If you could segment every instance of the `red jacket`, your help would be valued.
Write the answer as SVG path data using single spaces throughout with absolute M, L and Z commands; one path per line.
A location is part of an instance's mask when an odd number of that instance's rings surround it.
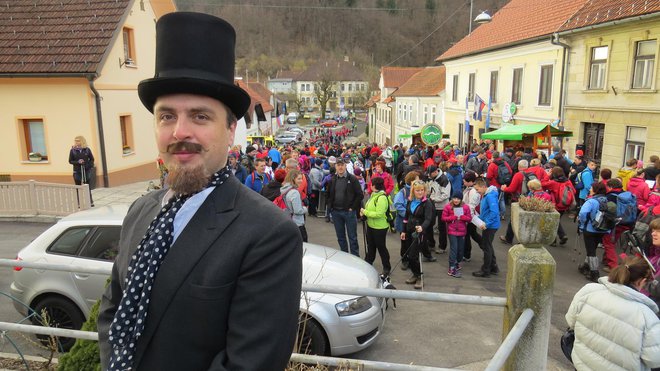
M 637 204 L 639 209 L 643 209 L 645 206 L 647 204 L 650 192 L 648 185 L 643 178 L 633 177 L 628 181 L 627 190 L 636 196 Z
M 500 158 L 498 162 L 494 161 L 489 164 L 486 177 L 489 181 L 489 185 L 491 185 L 495 186 L 499 190 L 501 186 L 497 181 L 498 165 L 499 163 L 503 162 L 506 167 L 507 167 L 511 174 L 513 174 L 513 172 L 509 164 L 505 161 L 504 161 Z
M 382 154 L 382 150 L 377 146 L 373 146 L 371 150 L 370 155 L 376 155 L 374 156 L 378 157 Z
M 544 199 L 545 200 L 553 203 L 554 204 L 555 203 L 554 200 L 553 196 L 549 193 L 544 191 L 535 191 L 537 192 L 533 192 L 533 196 L 536 198 Z
M 429 157 L 429 158 L 426 159 L 424 163 L 424 170 L 426 170 L 429 166 L 434 165 L 435 165 L 434 159 Z
M 561 179 L 565 179 L 565 181 L 548 180 L 541 183 L 544 189 L 550 192 L 554 200 L 557 211 L 565 211 L 569 208 L 561 204 L 561 199 L 560 188 L 562 183 L 567 182 L 567 186 L 573 190 L 573 193 L 575 193 L 575 189 L 570 181 L 564 177 Z
M 467 225 L 472 219 L 469 206 L 465 203 L 461 203 L 461 206 L 456 206 L 451 202 L 444 207 L 442 214 L 442 220 L 446 222 L 447 230 L 448 235 L 465 236 L 467 233 Z M 463 215 L 459 217 L 455 216 L 454 211 L 454 207 L 462 207 L 463 211 Z
M 546 181 L 550 178 L 549 177 L 545 170 L 540 166 L 533 166 L 526 169 L 529 171 L 534 172 L 534 173 L 539 181 L 544 182 L 542 181 Z
M 380 173 L 373 172 L 371 179 L 372 179 L 375 177 L 379 177 L 383 179 L 384 181 L 385 193 L 386 195 L 390 195 L 394 188 L 394 182 L 390 174 L 386 172 Z M 370 180 L 368 184 L 367 185 L 367 191 L 369 194 L 372 192 L 371 181 L 371 180 Z

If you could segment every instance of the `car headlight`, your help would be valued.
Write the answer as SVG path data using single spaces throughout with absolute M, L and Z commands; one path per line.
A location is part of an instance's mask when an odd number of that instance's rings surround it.
M 340 317 L 345 316 L 355 315 L 363 312 L 367 310 L 372 307 L 371 301 L 366 297 L 363 296 L 361 297 L 348 300 L 335 304 L 336 311 Z

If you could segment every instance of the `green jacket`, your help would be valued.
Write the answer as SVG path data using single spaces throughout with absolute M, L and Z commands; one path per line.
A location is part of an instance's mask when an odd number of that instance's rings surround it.
M 390 228 L 386 217 L 386 213 L 389 207 L 389 202 L 387 196 L 384 191 L 373 192 L 365 206 L 365 214 L 367 218 L 367 225 L 373 229 L 385 229 Z

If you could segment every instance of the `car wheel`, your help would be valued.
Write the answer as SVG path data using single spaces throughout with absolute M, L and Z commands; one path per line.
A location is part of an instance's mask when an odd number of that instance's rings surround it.
M 42 313 L 45 311 L 48 321 L 50 327 L 54 327 L 77 330 L 81 328 L 85 320 L 83 313 L 78 308 L 73 302 L 61 297 L 51 296 L 43 299 L 32 306 L 37 315 L 30 317 L 34 325 L 44 325 L 41 321 Z M 72 347 L 75 342 L 76 338 L 55 337 L 60 351 L 66 352 Z M 37 335 L 37 337 L 46 347 L 49 343 L 49 335 Z
M 329 355 L 329 345 L 324 330 L 317 321 L 310 317 L 305 316 L 300 319 L 299 324 L 297 346 L 296 352 L 304 354 L 323 355 Z

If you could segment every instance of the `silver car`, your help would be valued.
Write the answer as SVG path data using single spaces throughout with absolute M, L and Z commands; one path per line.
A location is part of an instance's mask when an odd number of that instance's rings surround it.
M 113 263 L 118 251 L 118 242 L 122 221 L 129 207 L 122 206 L 108 206 L 76 213 L 64 218 L 43 233 L 18 253 L 17 260 L 57 264 L 103 268 L 107 269 L 108 274 L 89 274 L 20 268 L 14 268 L 11 294 L 38 314 L 45 310 L 52 325 L 63 328 L 79 329 L 87 317 L 93 304 L 101 297 Z M 301 319 L 299 343 L 296 351 L 324 355 L 339 355 L 356 352 L 373 344 L 382 331 L 385 307 L 384 300 L 372 297 L 302 292 L 300 303 L 300 313 Z M 303 268 L 303 282 L 327 285 L 375 288 L 381 287 L 380 275 L 372 266 L 355 256 L 331 248 L 305 243 L 304 247 Z M 15 301 L 14 306 L 24 317 L 32 314 L 23 304 Z M 67 350 L 74 344 L 74 339 L 59 338 L 62 350 Z M 33 323 L 40 324 L 34 315 Z

